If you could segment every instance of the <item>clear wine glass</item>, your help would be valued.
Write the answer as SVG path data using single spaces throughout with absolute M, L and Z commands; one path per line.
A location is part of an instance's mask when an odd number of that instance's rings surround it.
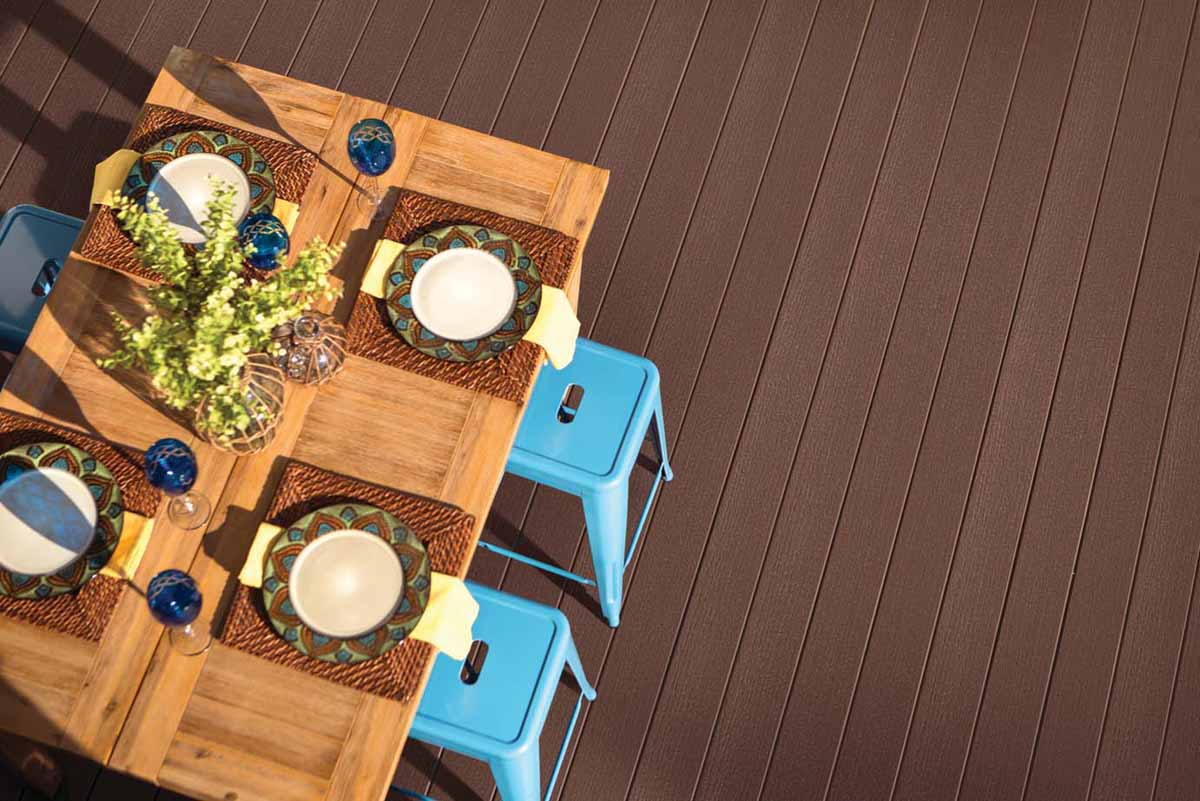
M 186 530 L 199 528 L 208 521 L 211 511 L 211 504 L 203 494 L 191 491 L 197 477 L 197 463 L 194 453 L 184 442 L 174 438 L 163 438 L 154 443 L 145 453 L 145 473 L 150 484 L 172 497 L 168 507 L 168 516 L 172 523 Z
M 193 578 L 185 572 L 177 569 L 167 569 L 155 575 L 147 587 L 146 598 L 149 609 L 154 618 L 169 628 L 169 639 L 173 648 L 185 655 L 195 655 L 207 650 L 211 643 L 211 634 L 193 625 L 201 610 L 203 599 Z
M 395 158 L 396 149 L 394 135 L 387 123 L 378 118 L 366 118 L 356 123 L 350 130 L 347 143 L 348 155 L 353 166 L 365 176 L 357 201 L 362 209 L 375 217 L 380 214 L 383 196 L 376 178 L 389 169 Z

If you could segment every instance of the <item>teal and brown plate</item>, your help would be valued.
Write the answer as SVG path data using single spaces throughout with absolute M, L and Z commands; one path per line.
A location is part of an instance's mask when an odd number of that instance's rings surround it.
M 275 184 L 271 168 L 259 152 L 250 145 L 226 133 L 213 130 L 197 130 L 176 134 L 151 145 L 131 167 L 122 188 L 123 195 L 144 204 L 149 184 L 163 165 L 181 156 L 202 153 L 220 154 L 238 165 L 247 176 L 250 189 L 250 206 L 248 214 L 272 211 L 275 203 Z
M 431 587 L 431 567 L 424 545 L 409 528 L 388 512 L 367 504 L 338 504 L 324 507 L 302 517 L 276 537 L 265 558 L 262 589 L 265 609 L 273 627 L 293 648 L 310 657 L 334 663 L 353 664 L 380 656 L 400 644 L 416 627 L 425 611 Z M 346 639 L 327 637 L 313 630 L 301 621 L 289 598 L 288 585 L 291 568 L 304 547 L 320 536 L 340 529 L 355 529 L 376 534 L 390 542 L 400 559 L 405 575 L 404 597 L 391 618 L 382 626 L 358 638 Z
M 386 280 L 386 308 L 393 327 L 408 344 L 425 354 L 441 360 L 459 362 L 473 362 L 495 357 L 522 339 L 533 324 L 540 306 L 541 296 L 541 282 L 538 268 L 520 243 L 505 234 L 477 225 L 463 224 L 444 228 L 425 234 L 405 247 L 392 266 Z M 499 329 L 486 337 L 468 341 L 448 340 L 423 327 L 413 312 L 411 294 L 412 281 L 425 262 L 442 251 L 459 247 L 479 248 L 499 258 L 508 268 L 516 283 L 517 297 L 512 314 Z
M 108 563 L 116 549 L 122 531 L 124 511 L 120 486 L 106 466 L 86 451 L 61 442 L 41 442 L 18 447 L 0 454 L 0 484 L 28 470 L 40 468 L 65 470 L 81 478 L 90 491 L 97 506 L 97 520 L 96 535 L 87 552 L 79 559 L 55 573 L 43 576 L 28 576 L 0 569 L 0 595 L 23 599 L 39 599 L 52 597 L 77 590 L 89 581 Z

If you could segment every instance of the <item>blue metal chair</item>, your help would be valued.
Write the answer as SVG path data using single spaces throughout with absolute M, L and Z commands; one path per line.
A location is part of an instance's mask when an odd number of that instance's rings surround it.
M 596 577 L 595 581 L 482 540 L 479 546 L 568 579 L 597 587 L 604 616 L 612 627 L 618 626 L 623 598 L 623 576 L 645 527 L 651 506 L 662 482 L 673 479 L 668 459 L 657 368 L 652 361 L 580 338 L 573 361 L 564 370 L 543 370 L 534 387 L 506 467 L 509 472 L 582 498 L 589 542 Z M 653 422 L 659 467 L 628 550 L 626 544 L 629 478 Z M 578 387 L 583 395 L 573 402 Z
M 545 801 L 550 799 L 584 700 L 595 700 L 595 690 L 587 681 L 565 616 L 558 610 L 467 581 L 468 588 L 481 607 L 472 632 L 488 648 L 476 672 L 470 659 L 461 663 L 439 654 L 410 731 L 412 738 L 489 763 L 502 801 L 538 801 L 543 798 L 540 789 L 539 739 L 564 667 L 569 667 L 581 689 L 545 793 Z M 408 796 L 424 800 L 428 797 L 397 787 Z
M 18 352 L 23 346 L 54 282 L 68 255 L 82 225 L 82 220 L 32 205 L 24 204 L 13 207 L 0 218 L 0 350 Z

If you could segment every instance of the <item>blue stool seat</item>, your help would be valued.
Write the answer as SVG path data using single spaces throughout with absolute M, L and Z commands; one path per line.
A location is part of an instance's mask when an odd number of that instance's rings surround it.
M 13 207 L 0 218 L 0 349 L 16 353 L 22 348 L 58 274 L 66 260 L 82 225 L 82 220 L 31 205 L 26 204 Z
M 673 479 L 666 448 L 658 370 L 650 360 L 580 338 L 573 361 L 562 370 L 542 369 L 531 395 L 506 467 L 509 472 L 582 498 L 596 577 L 593 581 L 486 541 L 480 546 L 561 576 L 597 587 L 603 613 L 611 626 L 618 626 L 623 596 L 623 574 L 637 546 L 661 482 Z M 627 550 L 628 482 L 652 423 L 659 460 L 658 472 Z M 570 399 L 576 386 L 583 394 L 576 405 Z
M 593 700 L 596 692 L 587 681 L 565 617 L 561 611 L 470 582 L 467 586 L 481 608 L 472 630 L 477 640 L 488 647 L 478 673 L 469 665 L 438 654 L 410 733 L 415 739 L 488 762 L 503 801 L 538 801 L 540 797 L 539 738 L 565 666 L 570 668 L 582 690 L 566 733 L 544 798 L 549 799 L 584 699 Z M 404 790 L 412 797 L 424 797 Z

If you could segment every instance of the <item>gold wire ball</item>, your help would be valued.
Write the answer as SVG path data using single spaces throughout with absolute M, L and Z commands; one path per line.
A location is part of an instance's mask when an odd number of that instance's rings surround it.
M 289 379 L 302 384 L 323 384 L 340 372 L 344 365 L 346 349 L 346 333 L 343 325 L 329 315 L 314 311 L 307 311 L 295 319 L 276 328 L 271 336 L 277 347 L 276 363 Z
M 242 386 L 247 407 L 251 410 L 251 424 L 237 436 L 227 439 L 210 438 L 210 442 L 218 448 L 240 454 L 256 453 L 267 447 L 273 439 L 283 411 L 285 377 L 283 372 L 267 354 L 256 353 L 250 355 L 242 370 Z M 198 416 L 203 416 L 205 403 L 201 403 L 197 411 Z

